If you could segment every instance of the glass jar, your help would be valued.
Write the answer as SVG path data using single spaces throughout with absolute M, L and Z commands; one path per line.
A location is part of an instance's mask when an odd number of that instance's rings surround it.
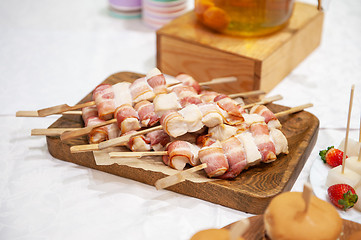
M 267 35 L 276 32 L 286 26 L 293 12 L 294 0 L 195 0 L 195 8 L 194 10 L 199 21 L 206 26 L 218 32 L 232 35 L 248 37 L 257 37 Z

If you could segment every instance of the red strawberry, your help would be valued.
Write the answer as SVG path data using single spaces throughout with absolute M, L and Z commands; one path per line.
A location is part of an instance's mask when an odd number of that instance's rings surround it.
M 342 165 L 343 156 L 344 152 L 340 150 L 333 147 L 335 146 L 330 146 L 332 147 L 329 147 L 325 150 L 321 150 L 319 153 L 319 154 L 321 158 L 324 162 L 325 163 L 329 164 L 332 168 L 337 166 Z M 346 154 L 346 158 L 348 157 Z
M 346 211 L 347 209 L 352 208 L 357 201 L 358 200 L 358 196 L 355 191 L 350 185 L 346 184 L 337 184 L 330 186 L 327 190 L 330 201 L 337 207 Z

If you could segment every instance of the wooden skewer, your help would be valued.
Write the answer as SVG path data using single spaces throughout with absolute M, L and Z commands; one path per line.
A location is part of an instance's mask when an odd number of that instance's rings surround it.
M 245 218 L 233 224 L 230 229 L 230 240 L 236 240 L 240 238 L 246 231 L 249 228 L 250 224 L 250 220 L 246 218 Z
M 103 127 L 101 126 L 109 125 L 113 123 L 116 123 L 117 121 L 116 119 L 112 119 L 110 120 L 93 125 L 82 128 L 75 130 L 66 131 L 61 134 L 60 137 L 61 140 L 65 140 L 77 137 L 86 135 L 90 133 L 94 128 Z
M 78 129 L 80 128 L 50 128 L 48 129 L 32 129 L 31 132 L 31 136 L 58 136 L 62 134 L 63 132 L 68 131 L 73 131 Z
M 154 127 L 135 132 L 135 133 L 130 134 L 116 138 L 106 141 L 99 143 L 99 149 L 101 150 L 106 148 L 115 146 L 123 144 L 128 142 L 130 139 L 131 138 L 135 136 L 145 134 L 153 131 L 160 130 L 163 128 L 160 124 L 159 126 Z
M 312 188 L 310 184 L 309 183 L 305 183 L 304 186 L 302 196 L 305 202 L 305 208 L 304 212 L 307 212 L 309 208 L 312 195 Z
M 361 162 L 361 144 L 360 146 L 358 158 L 358 161 Z
M 100 150 L 110 147 L 125 145 L 130 139 L 130 138 L 150 132 L 162 129 L 161 125 L 155 127 L 143 130 L 130 134 L 116 138 L 96 144 L 90 144 L 93 146 L 89 147 L 88 148 L 89 144 L 81 145 L 74 146 L 70 147 L 70 152 L 75 153 Z
M 278 113 L 275 113 L 275 115 L 277 118 L 282 116 L 287 115 L 301 111 L 305 109 L 306 108 L 312 107 L 314 105 L 311 103 L 307 103 L 309 104 L 306 104 L 295 107 L 289 109 Z
M 98 145 L 99 144 L 87 144 L 85 145 L 79 145 L 70 147 L 71 154 L 72 153 L 79 153 L 84 152 L 97 151 L 99 150 Z
M 125 158 L 140 158 L 146 156 L 157 156 L 166 155 L 169 153 L 166 151 L 147 151 L 145 152 L 110 152 L 109 154 L 110 158 L 116 158 L 120 157 Z
M 40 117 L 37 111 L 19 111 L 17 112 L 16 113 L 16 117 Z M 81 115 L 82 113 L 82 111 L 65 111 L 67 112 L 63 112 L 60 114 L 65 115 Z
M 346 134 L 345 141 L 343 157 L 342 164 L 342 174 L 344 174 L 344 171 L 346 163 L 346 154 L 347 149 L 348 139 L 350 124 L 351 114 L 353 101 L 353 97 L 354 93 L 355 85 L 352 85 L 351 87 L 351 91 L 349 105 L 348 115 L 347 124 Z
M 51 107 L 38 110 L 37 112 L 39 116 L 39 117 L 43 117 L 55 114 L 58 114 L 66 111 L 70 111 L 79 109 L 90 106 L 95 105 L 95 102 L 93 101 L 92 101 L 84 103 L 75 105 L 76 106 L 70 106 L 66 104 L 59 105 Z
M 252 107 L 256 105 L 260 105 L 269 103 L 274 101 L 281 100 L 283 97 L 281 95 L 277 95 L 272 97 L 262 99 L 261 101 L 253 103 L 243 106 L 243 108 L 248 108 Z
M 160 179 L 156 181 L 155 186 L 157 190 L 166 188 L 170 186 L 174 185 L 181 182 L 185 180 L 186 176 L 191 173 L 201 170 L 207 167 L 207 165 L 208 164 L 204 163 L 203 164 L 190 168 L 186 170 L 180 171 L 180 172 L 173 175 L 168 176 L 164 178 Z
M 360 117 L 360 121 L 359 134 L 359 142 L 361 142 L 361 115 Z

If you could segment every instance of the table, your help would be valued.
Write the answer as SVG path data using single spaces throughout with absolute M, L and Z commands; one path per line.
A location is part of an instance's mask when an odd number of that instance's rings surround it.
M 48 152 L 45 137 L 29 136 L 32 128 L 46 128 L 56 120 L 56 116 L 41 118 L 16 118 L 15 113 L 20 110 L 34 110 L 65 103 L 73 105 L 111 74 L 123 71 L 145 73 L 156 65 L 156 44 L 155 30 L 144 25 L 140 19 L 121 19 L 110 16 L 108 12 L 108 2 L 104 0 L 92 1 L 44 1 L 36 0 L 10 1 L 0 0 L 0 107 L 0 125 L 2 134 L 0 149 L 0 239 L 164 239 L 187 240 L 197 231 L 207 228 L 220 228 L 238 220 L 252 215 L 200 200 L 150 186 L 95 170 L 89 169 L 53 158 Z M 281 94 L 283 98 L 278 104 L 292 107 L 310 102 L 315 106 L 307 110 L 320 119 L 320 129 L 317 143 L 291 191 L 301 191 L 308 178 L 313 162 L 318 160 L 318 151 L 332 145 L 337 146 L 345 136 L 351 85 L 356 84 L 349 137 L 357 140 L 359 136 L 361 101 L 361 30 L 361 1 L 333 0 L 325 10 L 324 28 L 321 45 L 267 95 Z M 192 9 L 193 1 L 188 1 L 188 8 Z M 305 1 L 316 5 L 316 1 Z M 361 217 L 356 221 L 361 223 Z

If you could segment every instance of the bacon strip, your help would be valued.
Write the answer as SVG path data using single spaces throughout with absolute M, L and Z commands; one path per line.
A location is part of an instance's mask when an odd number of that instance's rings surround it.
M 161 94 L 167 93 L 166 79 L 165 78 L 163 74 L 156 68 L 154 68 L 148 72 L 146 76 L 149 86 L 153 88 L 153 91 L 156 95 Z
M 192 87 L 193 88 L 194 88 L 197 93 L 199 93 L 201 92 L 201 88 L 198 83 L 194 78 L 187 74 L 180 74 L 175 77 L 175 78 L 180 81 L 181 81 L 183 85 Z
M 202 114 L 197 106 L 193 104 L 189 104 L 191 105 L 188 105 L 182 109 L 177 112 L 180 113 L 184 119 L 185 124 L 186 122 L 187 128 L 187 132 L 196 132 L 201 129 L 203 128 L 202 118 Z
M 242 170 L 246 168 L 247 164 L 246 154 L 243 145 L 241 141 L 235 137 L 231 137 L 221 143 L 222 147 L 223 150 L 226 156 L 229 166 L 229 168 L 226 173 L 220 176 L 219 178 L 226 179 L 230 179 L 234 178 L 240 174 Z
M 98 111 L 96 105 L 91 105 L 93 106 L 90 106 L 82 108 L 82 118 L 84 122 L 84 125 L 86 126 L 89 124 L 87 123 L 89 118 L 92 117 L 97 117 L 98 115 Z
M 146 137 L 149 138 L 151 146 L 151 148 L 155 151 L 163 151 L 166 147 L 167 144 L 171 142 L 170 136 L 163 130 L 158 130 L 151 132 L 147 133 Z
M 187 125 L 185 122 L 183 117 L 177 112 L 173 110 L 170 110 L 163 114 L 163 115 L 160 120 L 161 125 L 163 126 L 163 130 L 165 131 L 171 136 L 176 138 L 177 137 L 183 135 L 188 132 L 187 131 Z
M 103 127 L 94 128 L 88 135 L 88 137 L 89 143 L 94 144 L 96 144 L 106 140 L 108 140 L 108 131 L 107 126 L 103 126 Z M 96 117 L 92 117 L 88 118 L 86 127 L 87 126 L 91 126 L 100 123 L 105 122 L 105 121 L 95 116 Z
M 196 90 L 192 87 L 188 86 L 177 86 L 172 89 L 172 92 L 174 92 L 178 98 L 180 103 L 183 108 L 191 104 L 198 104 L 202 103 L 202 101 L 198 95 Z
M 228 114 L 233 115 L 238 117 L 243 118 L 242 114 L 247 112 L 245 110 L 245 109 L 235 101 L 227 96 L 228 95 L 220 94 L 214 98 L 214 102 L 216 102 L 220 108 L 221 108 L 227 112 Z
M 268 127 L 266 123 L 255 123 L 251 125 L 250 130 L 257 146 L 259 151 L 260 151 L 262 158 L 262 162 L 269 162 L 273 161 L 277 158 L 275 153 L 276 153 L 275 147 L 274 143 L 270 139 Z
M 135 152 L 148 151 L 151 149 L 150 140 L 150 139 L 143 135 L 136 135 L 138 136 L 131 137 L 128 142 L 127 145 L 127 146 L 130 150 Z M 136 132 L 133 130 L 122 135 L 124 136 Z
M 124 104 L 128 104 L 133 105 L 132 101 L 132 97 L 130 92 L 129 87 L 132 84 L 128 82 L 119 82 L 121 83 L 114 84 L 112 87 L 114 92 L 115 106 L 118 107 Z
M 160 94 L 155 97 L 153 102 L 155 111 L 156 114 L 160 117 L 166 112 L 170 110 L 178 110 L 182 108 L 175 93 L 173 92 L 172 92 L 168 94 Z
M 282 153 L 288 154 L 289 153 L 288 146 L 288 141 L 284 134 L 278 129 L 274 128 L 271 128 L 270 131 L 270 135 L 271 139 L 275 146 L 276 154 L 277 155 L 281 154 Z
M 223 123 L 224 119 L 224 116 L 223 116 L 221 111 L 217 104 L 213 103 L 215 102 L 211 102 L 209 103 L 202 103 L 197 105 L 199 109 L 202 114 L 202 122 L 205 126 L 210 127 L 214 127 Z
M 130 105 L 128 104 L 124 104 L 122 105 L 116 109 L 115 114 L 115 118 L 116 116 L 118 126 L 122 133 L 123 134 L 132 130 L 138 130 L 141 128 L 137 111 Z
M 214 177 L 218 177 L 222 175 L 228 170 L 229 166 L 227 160 L 220 143 L 217 140 L 217 142 L 208 147 L 204 147 L 200 149 L 198 154 L 201 162 L 207 164 L 207 167 L 204 169 L 207 174 L 210 178 Z
M 272 111 L 267 108 L 266 106 L 262 105 L 256 105 L 251 108 L 250 113 L 253 114 L 251 113 L 257 114 L 263 117 L 264 117 L 264 121 L 268 124 L 269 128 L 273 127 L 276 128 L 280 128 L 281 126 L 280 122 L 279 121 Z
M 201 96 L 200 97 L 203 103 L 214 102 L 214 98 L 218 96 L 219 95 L 220 95 L 219 93 L 211 91 L 201 91 L 200 94 Z
M 150 102 L 146 100 L 143 100 L 135 105 L 134 108 L 138 113 L 139 117 L 142 127 L 150 127 L 156 124 L 159 120 L 159 118 L 155 112 L 153 103 Z
M 155 93 L 154 93 L 152 88 L 149 85 L 145 76 L 134 81 L 129 87 L 129 88 L 132 98 L 133 103 L 137 103 L 143 100 L 153 100 L 154 96 L 155 98 Z
M 164 163 L 169 166 L 175 169 L 179 170 L 183 170 L 187 163 L 196 162 L 193 158 L 197 157 L 193 154 L 191 147 L 190 147 L 188 142 L 182 141 L 174 141 L 167 146 L 166 150 L 168 151 L 168 155 L 164 155 L 162 158 Z
M 103 120 L 108 120 L 112 118 L 113 118 L 115 107 L 114 93 L 111 85 L 107 84 L 101 84 L 94 89 L 93 94 L 93 100 L 94 100 L 97 107 L 99 118 Z

